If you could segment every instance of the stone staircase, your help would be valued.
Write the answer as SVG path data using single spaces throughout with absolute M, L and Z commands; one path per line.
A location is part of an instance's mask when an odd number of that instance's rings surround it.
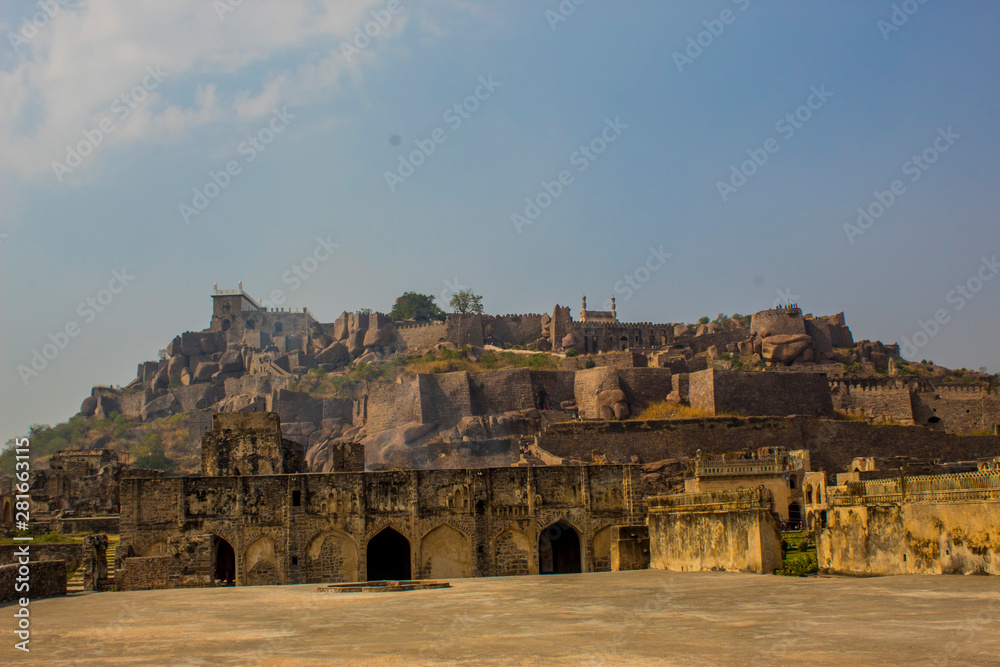
M 82 564 L 67 581 L 67 594 L 80 592 L 84 592 L 84 569 Z M 117 542 L 109 544 L 106 553 L 107 571 L 110 578 L 114 579 L 115 567 L 115 560 L 117 549 Z

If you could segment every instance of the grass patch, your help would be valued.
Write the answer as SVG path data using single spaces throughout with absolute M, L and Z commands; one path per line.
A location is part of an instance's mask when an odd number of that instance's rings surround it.
M 819 572 L 815 541 L 808 539 L 809 534 L 803 531 L 782 533 L 783 567 L 775 572 L 775 574 L 786 576 L 805 576 Z
M 714 415 L 707 410 L 676 404 L 669 401 L 658 401 L 649 404 L 637 415 L 630 418 L 637 420 L 692 419 L 697 419 L 726 416 L 736 416 L 734 415 L 724 415 L 720 414 Z

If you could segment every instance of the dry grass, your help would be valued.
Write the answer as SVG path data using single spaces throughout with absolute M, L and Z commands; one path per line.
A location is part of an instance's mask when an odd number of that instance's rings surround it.
M 731 416 L 737 416 L 733 415 L 720 414 L 714 415 L 708 411 L 703 409 L 680 405 L 667 401 L 658 401 L 649 404 L 637 415 L 632 419 L 643 420 L 656 420 L 673 419 L 677 420 L 686 419 L 696 419 Z

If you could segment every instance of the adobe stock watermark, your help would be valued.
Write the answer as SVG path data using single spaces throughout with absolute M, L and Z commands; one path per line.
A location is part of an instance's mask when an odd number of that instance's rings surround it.
M 84 159 L 93 153 L 108 135 L 115 131 L 116 127 L 115 121 L 124 122 L 129 116 L 147 97 L 151 92 L 155 91 L 169 74 L 156 65 L 146 67 L 146 73 L 139 83 L 113 100 L 110 106 L 111 115 L 103 117 L 92 129 L 82 129 L 83 139 L 74 146 L 66 145 L 64 162 L 53 161 L 51 166 L 59 182 L 67 175 L 83 164 Z
M 100 290 L 93 296 L 89 296 L 77 306 L 76 313 L 82 321 L 71 320 L 61 329 L 54 333 L 48 332 L 48 341 L 39 348 L 32 349 L 30 359 L 27 363 L 19 364 L 17 370 L 24 385 L 28 386 L 31 379 L 39 376 L 69 345 L 72 339 L 80 335 L 84 326 L 91 323 L 135 280 L 135 276 L 128 273 L 127 267 L 123 267 L 120 271 L 116 270 L 111 271 L 111 278 L 108 282 L 107 287 Z
M 370 10 L 369 15 L 372 20 L 368 21 L 362 26 L 356 27 L 354 38 L 351 43 L 341 41 L 340 48 L 348 64 L 353 64 L 355 57 L 361 54 L 389 25 L 395 16 L 403 12 L 404 8 L 400 0 L 389 0 L 384 8 Z
M 553 32 L 557 30 L 558 26 L 562 23 L 566 22 L 576 11 L 579 6 L 584 4 L 587 0 L 560 0 L 554 9 L 547 9 L 544 15 Z
M 442 304 L 449 304 L 453 296 L 461 291 L 470 289 L 469 285 L 463 285 L 457 275 L 453 281 L 448 279 L 443 280 L 444 288 L 440 294 L 440 299 Z
M 7 37 L 12 48 L 16 50 L 22 45 L 27 45 L 69 2 L 69 0 L 41 0 L 34 5 L 39 9 L 30 16 L 23 17 L 17 32 L 9 31 Z
M 335 250 L 340 248 L 340 244 L 332 242 L 329 234 L 325 238 L 321 235 L 316 238 L 316 244 L 310 253 L 283 272 L 281 276 L 282 284 L 288 286 L 288 294 L 295 292 L 318 271 L 319 267 L 329 259 Z M 277 288 L 271 291 L 266 299 L 261 299 L 261 305 L 268 308 L 277 308 L 285 302 L 287 296 L 285 290 Z
M 623 276 L 623 278 L 615 283 L 614 290 L 616 297 L 620 296 L 622 301 L 626 302 L 650 280 L 653 274 L 661 269 L 674 254 L 665 252 L 662 244 L 658 247 L 649 246 L 648 254 L 644 262 L 640 264 L 631 272 Z M 603 303 L 604 311 L 612 311 L 613 304 L 610 298 Z
M 389 190 L 394 193 L 397 187 L 403 183 L 436 152 L 438 146 L 446 142 L 449 136 L 444 128 L 438 127 L 429 133 L 429 137 L 413 140 L 416 148 L 407 155 L 398 154 L 398 167 L 393 171 L 385 170 L 384 175 Z M 442 119 L 454 133 L 480 108 L 482 103 L 489 99 L 503 84 L 493 79 L 493 74 L 478 77 L 478 84 L 472 93 L 460 102 L 456 102 L 443 113 Z
M 725 181 L 717 180 L 716 186 L 723 202 L 727 202 L 729 197 L 745 185 L 768 161 L 770 156 L 778 152 L 781 146 L 777 139 L 769 137 L 762 144 L 762 148 L 747 149 L 748 159 L 738 164 L 731 165 L 729 178 Z M 779 133 L 785 141 L 789 140 L 812 118 L 814 113 L 822 108 L 833 94 L 827 90 L 824 83 L 818 87 L 811 85 L 809 95 L 804 103 L 778 119 L 774 125 L 775 131 Z
M 738 15 L 733 10 L 726 8 L 721 11 L 718 18 L 708 19 L 702 22 L 705 29 L 692 36 L 688 36 L 687 43 L 683 53 L 679 51 L 674 51 L 672 57 L 679 72 L 683 73 L 685 67 L 692 64 L 724 33 L 726 26 L 734 24 Z M 750 0 L 730 0 L 741 11 L 745 11 L 750 5 Z
M 779 288 L 775 290 L 776 297 L 773 301 L 771 307 L 773 310 L 781 306 L 787 306 L 797 304 L 801 297 L 792 293 L 791 288 L 786 286 L 784 289 Z
M 193 194 L 190 204 L 182 202 L 178 205 L 179 213 L 185 224 L 190 224 L 192 218 L 201 214 L 231 183 L 234 177 L 242 173 L 244 166 L 255 160 L 288 126 L 296 116 L 288 111 L 286 104 L 282 109 L 274 108 L 271 117 L 267 123 L 255 133 L 248 135 L 236 148 L 237 155 L 244 156 L 242 163 L 237 159 L 228 160 L 220 171 L 209 171 L 207 181 L 200 187 L 193 188 Z
M 990 258 L 982 255 L 980 266 L 965 282 L 957 285 L 946 293 L 945 300 L 951 307 L 951 314 L 947 308 L 938 308 L 930 319 L 917 321 L 917 330 L 910 336 L 901 338 L 900 351 L 903 356 L 914 359 L 921 348 L 927 345 L 940 331 L 942 327 L 951 321 L 952 314 L 961 311 L 982 289 L 990 281 L 1000 272 L 1000 264 L 997 259 L 997 255 L 993 254 Z
M 888 20 L 882 19 L 878 20 L 876 24 L 882 34 L 884 41 L 888 41 L 893 33 L 898 32 L 903 26 L 907 24 L 911 16 L 915 15 L 928 0 L 904 0 L 901 4 L 892 4 L 892 9 Z
M 891 182 L 885 191 L 874 190 L 874 200 L 866 206 L 859 206 L 856 224 L 846 223 L 842 225 L 848 240 L 853 245 L 857 237 L 861 236 L 875 224 L 907 191 L 906 184 L 898 179 Z M 913 156 L 902 165 L 901 169 L 904 175 L 909 176 L 909 181 L 915 183 L 936 163 L 942 154 L 948 151 L 961 136 L 954 132 L 949 125 L 947 129 L 938 128 L 936 137 L 932 143 L 919 154 Z
M 540 181 L 541 192 L 532 197 L 525 197 L 525 207 L 521 213 L 515 212 L 511 214 L 510 218 L 518 234 L 522 234 L 524 227 L 532 224 L 539 219 L 543 211 L 549 208 L 553 203 L 576 178 L 570 169 L 560 170 L 553 181 Z M 621 121 L 618 115 L 613 120 L 609 117 L 605 119 L 605 125 L 595 138 L 580 147 L 569 156 L 570 165 L 576 167 L 577 173 L 583 173 L 614 143 L 629 126 Z
M 212 6 L 216 13 L 220 22 L 224 22 L 227 14 L 233 12 L 238 7 L 243 5 L 244 0 L 212 0 Z

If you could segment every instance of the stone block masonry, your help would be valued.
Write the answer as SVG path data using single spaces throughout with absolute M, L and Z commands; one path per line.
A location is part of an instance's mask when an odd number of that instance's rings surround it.
M 29 591 L 20 591 L 16 590 L 19 566 L 18 564 L 6 565 L 0 565 L 0 603 L 26 597 L 32 600 L 66 595 L 67 579 L 66 564 L 62 561 L 30 561 L 26 564 L 29 569 L 28 583 Z
M 781 567 L 782 558 L 777 516 L 771 510 L 773 500 L 769 491 L 759 487 L 735 491 L 650 497 L 648 523 L 650 547 L 650 568 L 679 571 L 721 570 L 751 572 L 765 574 Z

